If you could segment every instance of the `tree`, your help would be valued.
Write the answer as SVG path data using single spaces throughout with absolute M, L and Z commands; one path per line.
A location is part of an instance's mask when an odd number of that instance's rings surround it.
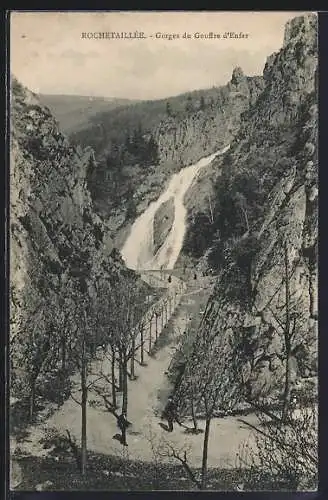
M 166 112 L 167 116 L 171 117 L 172 115 L 172 111 L 171 107 L 170 102 L 167 102 L 166 105 Z
M 194 427 L 191 432 L 196 434 L 203 431 L 198 428 L 198 422 L 196 414 L 198 409 L 197 378 L 198 380 L 197 371 L 197 363 L 195 358 L 196 346 L 195 340 L 194 338 L 195 334 L 193 331 L 192 326 L 189 326 L 186 332 L 185 330 L 183 340 L 184 338 L 182 349 L 184 357 L 184 368 L 183 375 L 188 391 L 187 396 L 190 407 L 191 414 Z
M 80 269 L 74 273 L 74 277 L 69 278 L 66 283 L 67 295 L 70 301 L 71 320 L 70 324 L 71 330 L 71 337 L 70 360 L 77 369 L 80 376 L 79 387 L 76 392 L 80 394 L 80 398 L 78 400 L 72 389 L 70 396 L 81 408 L 81 442 L 80 465 L 82 474 L 85 474 L 87 463 L 87 400 L 89 391 L 94 384 L 94 380 L 90 377 L 92 374 L 92 367 L 91 362 L 95 354 L 97 345 L 100 340 L 97 329 L 97 322 L 95 319 L 95 305 L 92 298 L 92 290 L 86 279 L 86 272 Z
M 187 100 L 185 109 L 187 113 L 189 113 L 193 112 L 193 106 L 192 97 L 189 95 L 187 98 Z
M 236 205 L 240 210 L 244 218 L 245 223 L 247 232 L 249 231 L 249 222 L 247 210 L 247 202 L 245 197 L 241 192 L 237 192 L 234 197 Z
M 103 274 L 95 276 L 94 284 L 96 291 L 97 300 L 95 305 L 96 315 L 97 344 L 102 346 L 102 350 L 105 357 L 109 362 L 110 368 L 110 373 L 104 373 L 102 369 L 99 374 L 111 387 L 111 393 L 112 401 L 110 405 L 107 398 L 105 402 L 108 409 L 113 410 L 117 409 L 117 399 L 116 394 L 117 390 L 116 381 L 117 349 L 111 326 L 111 311 L 109 306 L 110 302 L 109 297 L 113 293 L 112 286 L 108 279 L 104 278 Z M 107 263 L 102 262 L 102 270 L 107 271 L 105 275 L 109 276 L 111 271 Z M 104 394 L 100 395 L 105 399 Z
M 284 289 L 284 303 L 278 309 L 278 313 L 276 313 L 270 303 L 267 307 L 276 323 L 276 331 L 283 338 L 284 350 L 281 356 L 284 362 L 285 370 L 283 388 L 283 401 L 281 413 L 281 421 L 286 422 L 289 417 L 289 409 L 290 405 L 292 384 L 291 375 L 291 359 L 297 343 L 296 337 L 302 316 L 297 299 L 293 293 L 292 295 L 290 282 L 295 270 L 290 268 L 288 244 L 286 240 L 283 244 L 283 252 L 284 260 L 282 284 L 281 285 Z
M 276 489 L 307 490 L 316 489 L 318 480 L 318 412 L 317 405 L 314 400 L 309 406 L 301 408 L 293 413 L 287 423 L 269 419 L 267 415 L 260 412 L 257 414 L 258 424 L 251 424 L 245 421 L 242 422 L 253 430 L 251 444 L 243 443 L 237 458 L 237 465 L 242 468 L 243 477 L 248 477 L 247 489 Z
M 201 397 L 200 401 L 204 403 L 205 417 L 205 428 L 203 446 L 203 453 L 201 473 L 201 488 L 205 490 L 207 478 L 207 469 L 208 449 L 210 430 L 210 425 L 215 412 L 218 408 L 223 411 L 231 408 L 234 403 L 234 387 L 231 366 L 231 355 L 228 348 L 222 344 L 222 339 L 226 335 L 222 335 L 215 343 L 211 352 L 207 351 L 207 358 L 205 361 L 206 372 L 203 377 L 201 391 Z
M 72 306 L 73 324 L 76 324 L 76 338 L 75 345 L 72 351 L 72 356 L 80 375 L 80 387 L 81 399 L 77 400 L 71 392 L 72 399 L 81 406 L 81 472 L 85 475 L 87 463 L 87 402 L 88 392 L 93 382 L 88 384 L 88 376 L 90 373 L 90 368 L 91 354 L 93 350 L 92 346 L 94 341 L 91 334 L 91 326 L 90 322 L 91 314 L 91 304 L 89 299 L 87 283 L 84 278 L 72 283 L 71 292 L 73 301 Z
M 22 381 L 27 387 L 29 406 L 29 418 L 32 422 L 35 411 L 36 387 L 41 373 L 49 372 L 57 363 L 57 340 L 55 323 L 56 313 L 56 304 L 53 297 L 49 296 L 40 298 L 36 297 L 26 297 L 24 311 L 27 313 L 28 321 L 21 321 L 17 329 L 17 334 L 11 341 L 11 359 L 13 372 L 17 374 L 22 370 Z
M 281 271 L 281 280 L 277 287 L 270 294 L 266 304 L 256 314 L 261 320 L 263 331 L 262 335 L 258 337 L 250 334 L 243 335 L 237 340 L 238 333 L 235 341 L 239 346 L 239 361 L 236 365 L 236 379 L 239 379 L 241 388 L 248 403 L 253 406 L 256 410 L 261 411 L 277 421 L 287 423 L 290 418 L 290 409 L 293 386 L 293 366 L 297 356 L 301 355 L 305 358 L 305 351 L 310 349 L 315 340 L 312 332 L 307 329 L 308 322 L 304 315 L 305 309 L 302 297 L 299 293 L 298 281 L 296 272 L 297 262 L 292 263 L 288 243 L 282 236 L 280 240 L 282 254 Z M 267 389 L 263 386 L 258 388 L 256 395 L 251 396 L 252 381 L 261 379 L 260 364 L 254 358 L 254 353 L 260 346 L 264 349 L 270 364 L 270 358 L 268 350 L 273 341 L 278 342 L 283 348 L 275 353 L 281 364 L 281 371 L 276 371 L 275 379 L 271 384 L 271 389 Z M 274 386 L 280 393 L 281 401 L 277 412 L 269 411 L 267 401 L 267 397 Z M 242 370 L 247 362 L 250 367 L 250 373 L 246 376 Z M 273 377 L 271 371 L 269 376 Z
M 210 335 L 205 323 L 202 323 L 193 346 L 193 352 L 187 361 L 186 366 L 187 373 L 195 373 L 196 375 L 192 380 L 192 388 L 190 385 L 190 379 L 186 378 L 180 386 L 179 395 L 180 399 L 185 401 L 186 393 L 191 400 L 193 405 L 196 404 L 202 413 L 205 420 L 205 424 L 201 470 L 201 479 L 198 486 L 201 489 L 206 489 L 207 477 L 207 472 L 208 450 L 210 434 L 210 427 L 212 419 L 219 411 L 225 413 L 233 408 L 237 402 L 239 397 L 239 388 L 235 381 L 235 370 L 234 366 L 235 360 L 233 341 L 230 331 L 220 332 L 213 336 Z
M 147 164 L 153 165 L 151 164 L 157 165 L 159 161 L 159 152 L 158 145 L 153 135 L 151 135 L 148 142 L 148 159 Z
M 140 348 L 140 333 L 137 326 L 145 311 L 144 301 L 136 282 L 132 279 L 128 280 L 123 278 L 117 281 L 109 298 L 109 308 L 112 313 L 110 320 L 110 327 L 112 334 L 112 341 L 115 346 L 118 353 L 118 359 L 122 389 L 123 393 L 122 411 L 127 417 L 128 405 L 128 362 L 135 357 L 136 350 Z
M 204 96 L 202 95 L 200 99 L 200 108 L 203 112 L 204 111 L 206 107 L 205 100 Z

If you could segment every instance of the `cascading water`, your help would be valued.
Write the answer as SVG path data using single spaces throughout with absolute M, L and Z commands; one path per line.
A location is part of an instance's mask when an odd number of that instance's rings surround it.
M 186 229 L 186 209 L 184 205 L 184 197 L 186 192 L 201 169 L 210 164 L 216 156 L 224 153 L 229 149 L 229 145 L 223 149 L 201 159 L 195 164 L 184 168 L 179 172 L 173 175 L 167 188 L 158 199 L 150 204 L 147 208 L 137 219 L 133 225 L 121 252 L 126 264 L 129 268 L 139 270 L 154 269 L 173 269 L 178 258 L 182 247 Z M 154 255 L 154 217 L 158 209 L 161 205 L 172 197 L 174 200 L 174 220 L 166 240 Z

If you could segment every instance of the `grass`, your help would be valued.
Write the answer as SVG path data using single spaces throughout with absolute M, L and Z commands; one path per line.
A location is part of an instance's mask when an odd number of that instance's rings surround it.
M 93 453 L 89 452 L 87 469 L 84 477 L 78 469 L 75 460 L 68 456 L 60 456 L 58 461 L 53 457 L 49 456 L 45 458 L 29 457 L 24 457 L 18 460 L 23 472 L 23 480 L 19 487 L 20 491 L 28 491 L 35 490 L 36 485 L 49 482 L 48 489 L 52 491 L 69 490 L 100 490 L 104 491 L 129 490 L 193 490 L 197 489 L 190 479 L 182 466 L 177 464 L 166 464 L 153 462 L 149 463 L 127 460 L 123 458 Z M 272 489 L 279 489 L 279 485 L 274 483 L 267 478 L 260 481 L 258 485 L 248 483 L 247 472 L 235 469 L 222 469 L 209 469 L 208 474 L 207 489 L 220 491 L 235 490 L 237 484 L 244 483 L 244 487 L 255 490 Z M 196 475 L 200 476 L 200 470 L 195 469 Z

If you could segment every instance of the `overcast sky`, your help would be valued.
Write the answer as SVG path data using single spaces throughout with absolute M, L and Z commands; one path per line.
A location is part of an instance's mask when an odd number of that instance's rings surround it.
M 72 94 L 90 96 L 119 97 L 141 99 L 156 99 L 191 90 L 224 84 L 228 81 L 235 66 L 241 66 L 247 75 L 262 74 L 267 56 L 281 48 L 283 41 L 284 25 L 289 19 L 302 14 L 298 12 L 164 12 L 114 12 L 98 13 L 66 12 L 59 13 L 41 12 L 17 12 L 11 14 L 11 71 L 25 85 L 35 92 L 54 94 Z M 147 38 L 143 40 L 104 40 L 81 39 L 81 32 L 116 31 L 144 31 Z M 186 30 L 192 35 L 197 32 L 208 33 L 241 32 L 250 34 L 247 39 L 183 39 L 182 35 Z M 180 38 L 176 40 L 155 39 L 156 32 L 180 34 Z

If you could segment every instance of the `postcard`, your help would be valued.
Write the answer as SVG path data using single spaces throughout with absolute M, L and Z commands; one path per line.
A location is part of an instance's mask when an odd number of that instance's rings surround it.
M 191 491 L 316 491 L 318 483 L 318 95 L 317 13 L 278 11 L 239 12 L 145 11 L 12 11 L 10 17 L 10 286 L 9 381 L 10 489 L 16 491 Z

